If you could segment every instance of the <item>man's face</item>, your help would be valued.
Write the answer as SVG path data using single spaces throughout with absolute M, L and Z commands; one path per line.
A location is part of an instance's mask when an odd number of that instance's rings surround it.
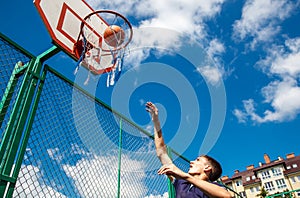
M 195 159 L 195 160 L 190 162 L 190 168 L 188 172 L 188 173 L 192 175 L 195 174 L 199 174 L 203 173 L 205 168 L 208 166 L 207 159 L 205 157 L 201 157 L 201 156 Z

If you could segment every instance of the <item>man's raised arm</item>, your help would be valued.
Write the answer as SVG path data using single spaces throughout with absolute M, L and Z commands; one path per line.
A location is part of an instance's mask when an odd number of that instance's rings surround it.
M 156 150 L 156 153 L 158 157 L 162 164 L 163 165 L 171 164 L 172 162 L 172 161 L 168 155 L 166 146 L 163 139 L 162 132 L 159 119 L 158 116 L 158 110 L 156 106 L 151 102 L 147 102 L 146 105 L 146 109 L 151 115 L 152 121 L 154 125 L 154 138 Z

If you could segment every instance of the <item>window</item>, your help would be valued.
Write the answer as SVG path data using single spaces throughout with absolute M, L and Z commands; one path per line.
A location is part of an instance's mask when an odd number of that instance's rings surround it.
M 297 168 L 297 164 L 293 164 L 292 166 L 293 168 Z
M 276 180 L 276 182 L 278 189 L 286 188 L 287 187 L 285 183 L 284 179 L 280 179 Z
M 239 192 L 239 195 L 244 198 L 246 198 L 246 194 L 245 191 L 241 191 L 243 192 Z
M 262 175 L 262 179 L 266 179 L 271 177 L 269 171 L 265 171 L 261 173 Z
M 300 182 L 300 176 L 297 176 L 298 182 Z
M 287 166 L 288 171 L 290 168 L 291 170 L 291 166 Z
M 280 168 L 278 166 L 277 168 L 273 168 L 272 170 L 273 176 L 278 176 L 282 175 L 282 172 Z
M 250 176 L 246 177 L 246 181 L 250 181 L 250 177 L 248 177 Z
M 251 193 L 254 193 L 255 191 L 254 187 L 251 187 L 250 189 Z
M 296 177 L 291 177 L 292 184 L 293 183 L 297 182 L 296 181 Z
M 238 186 L 242 185 L 242 184 L 241 180 L 237 180 L 236 182 L 236 186 Z
M 256 178 L 255 174 L 254 176 L 253 174 L 252 179 L 255 180 Z
M 275 190 L 275 188 L 272 181 L 268 182 L 267 181 L 264 185 L 265 189 L 268 191 L 269 191 Z

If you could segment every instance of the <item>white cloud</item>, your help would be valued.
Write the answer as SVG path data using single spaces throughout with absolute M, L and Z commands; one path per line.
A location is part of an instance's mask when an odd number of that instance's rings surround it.
M 269 50 L 269 54 L 267 58 L 259 62 L 259 64 L 264 71 L 270 75 L 278 75 L 283 77 L 288 76 L 295 78 L 299 77 L 300 71 L 300 38 L 295 38 L 293 39 L 287 39 L 285 42 L 285 46 L 274 46 Z
M 233 115 L 237 117 L 235 118 L 237 118 L 239 123 L 246 123 L 247 119 L 247 114 L 243 112 L 243 111 L 238 109 L 234 109 L 233 111 Z
M 169 197 L 168 192 L 166 192 L 162 195 L 151 195 L 144 197 L 147 198 L 168 198 Z
M 53 148 L 55 149 L 47 149 L 47 152 L 49 156 L 52 160 L 57 160 L 55 161 L 62 162 L 60 161 L 64 158 L 63 157 L 60 153 L 58 148 Z
M 209 46 L 207 50 L 207 52 L 210 57 L 214 57 L 215 55 L 219 55 L 224 53 L 225 51 L 225 47 L 218 39 L 214 39 L 210 41 Z
M 145 128 L 146 131 L 152 131 L 153 130 L 153 126 L 151 125 L 147 125 Z
M 82 149 L 76 144 L 71 144 L 72 154 L 80 154 L 83 158 L 77 161 L 75 165 L 65 164 L 61 164 L 62 168 L 65 172 L 67 176 L 73 180 L 76 189 L 82 197 L 88 197 L 92 196 L 103 197 L 113 197 L 117 194 L 118 178 L 118 162 L 119 160 L 117 155 L 101 156 L 94 155 Z M 137 152 L 131 152 L 127 153 L 123 150 L 122 159 L 121 182 L 121 194 L 125 197 L 143 197 L 148 191 L 146 184 L 144 183 L 146 176 L 146 171 L 152 171 L 157 169 L 160 165 L 156 157 L 154 148 L 149 148 L 154 145 L 149 143 L 147 150 L 141 150 Z M 58 162 L 59 162 L 65 157 L 58 148 L 47 150 L 50 158 Z M 145 156 L 145 151 L 148 154 Z M 151 151 L 153 151 L 151 155 Z
M 217 85 L 222 79 L 222 78 L 225 74 L 224 68 L 222 62 L 221 55 L 225 53 L 225 46 L 217 39 L 212 39 L 209 43 L 209 44 L 205 51 L 207 52 L 208 58 L 209 59 L 210 59 L 211 64 L 205 65 L 206 66 L 201 66 L 201 65 L 197 67 L 197 71 L 201 73 L 201 75 L 205 78 L 206 82 L 211 84 L 212 85 Z
M 21 165 L 21 170 L 19 174 L 16 186 L 13 197 L 27 198 L 31 198 L 40 197 L 42 193 L 45 198 L 59 197 L 62 198 L 66 197 L 66 196 L 58 192 L 54 189 L 52 187 L 48 186 L 42 182 L 42 180 L 38 179 L 41 177 L 41 173 L 39 168 L 35 166 L 31 165 Z
M 255 105 L 253 99 L 243 101 L 243 110 L 235 109 L 233 113 L 238 118 L 239 122 L 245 122 L 249 117 L 252 121 L 256 123 L 273 122 L 279 122 L 288 121 L 294 119 L 300 112 L 300 87 L 297 86 L 297 82 L 293 79 L 290 78 L 283 81 L 276 81 L 272 82 L 267 86 L 262 89 L 263 94 L 265 98 L 265 102 L 270 103 L 273 109 L 274 110 L 268 110 L 270 109 L 265 110 L 263 116 L 257 115 Z
M 256 109 L 255 108 L 255 103 L 253 99 L 248 99 L 250 100 L 244 100 L 243 102 L 243 106 L 244 110 L 235 109 L 233 112 L 236 117 L 237 117 L 239 122 L 244 123 L 249 119 L 253 120 L 252 121 L 260 123 L 263 122 L 263 118 L 262 118 L 257 114 L 255 113 Z
M 263 103 L 269 104 L 271 108 L 264 111 L 263 116 L 258 115 L 254 106 L 254 100 L 250 99 L 243 102 L 243 110 L 235 109 L 233 113 L 237 117 L 240 122 L 245 122 L 246 118 L 250 118 L 255 122 L 261 123 L 266 122 L 282 122 L 295 119 L 300 113 L 300 79 L 299 81 L 300 73 L 300 38 L 295 38 L 293 39 L 287 39 L 284 46 L 275 46 L 271 47 L 266 58 L 258 62 L 257 64 L 261 69 L 264 72 L 269 76 L 276 79 L 272 81 L 266 86 L 261 89 L 261 92 L 264 99 Z
M 91 196 L 90 192 L 93 192 L 95 196 L 102 197 L 115 197 L 117 192 L 118 180 L 118 161 L 117 156 L 95 156 L 95 158 L 90 160 L 83 159 L 78 161 L 75 165 L 62 165 L 63 169 L 69 177 L 73 179 L 75 185 L 81 196 L 86 197 Z M 142 161 L 133 160 L 123 155 L 122 158 L 122 164 L 126 164 L 126 172 L 122 168 L 121 175 L 122 181 L 121 186 L 122 184 L 121 192 L 123 197 L 142 197 L 147 191 L 147 187 L 144 185 L 143 180 L 146 176 L 144 171 L 142 171 L 145 166 Z M 88 185 L 92 189 L 90 190 L 86 189 Z M 131 174 L 127 174 L 128 171 Z
M 96 0 L 88 0 L 87 2 L 95 9 L 110 9 L 115 10 L 126 16 L 133 16 L 139 20 L 142 20 L 143 22 L 152 26 L 170 28 L 174 27 L 175 29 L 182 28 L 182 31 L 195 31 L 196 27 L 193 25 L 201 23 L 203 19 L 213 17 L 221 11 L 222 4 L 226 0 L 192 0 L 188 1 L 180 0 L 168 0 L 162 1 L 150 0 L 130 1 L 114 0 L 116 1 L 105 0 L 100 2 Z
M 272 82 L 267 86 L 262 89 L 263 94 L 265 97 L 267 102 L 270 102 L 274 110 L 273 111 L 269 110 L 265 111 L 264 121 L 280 121 L 280 122 L 294 119 L 300 112 L 300 87 L 296 85 L 298 84 L 296 80 L 291 78 L 287 78 L 282 81 L 276 81 Z
M 76 144 L 71 144 L 72 151 L 68 154 L 78 154 L 83 157 L 74 164 L 62 164 L 61 161 L 68 156 L 58 148 L 48 149 L 47 152 L 50 158 L 60 164 L 63 170 L 73 183 L 75 188 L 73 192 L 77 192 L 83 197 L 115 197 L 117 193 L 118 179 L 118 170 L 119 160 L 117 155 L 97 156 L 83 149 Z M 127 152 L 124 150 L 122 155 L 121 184 L 121 193 L 122 197 L 145 197 L 149 192 L 146 180 L 150 180 L 157 176 L 156 171 L 160 166 L 159 160 L 157 159 L 153 145 L 149 143 L 148 149 L 134 152 Z M 40 171 L 40 168 L 32 165 L 22 165 L 14 194 L 17 197 L 40 197 L 42 192 L 45 197 L 67 197 L 57 191 L 65 188 L 50 180 L 51 186 L 45 184 L 46 175 Z M 167 192 L 161 195 L 153 194 L 148 195 L 149 198 L 160 198 L 169 197 Z M 31 149 L 26 149 L 30 156 L 31 154 Z M 153 175 L 145 174 L 152 172 Z M 162 183 L 167 181 L 161 180 Z M 54 185 L 56 189 L 53 188 Z
M 233 26 L 234 33 L 234 37 L 242 40 L 249 36 L 254 39 L 251 44 L 253 49 L 257 43 L 264 41 L 264 42 L 269 41 L 280 31 L 279 23 L 281 22 L 291 15 L 292 10 L 296 8 L 298 4 L 294 4 L 293 2 L 286 0 L 275 1 L 273 0 L 247 0 L 244 6 L 242 11 L 242 15 L 240 20 L 236 20 Z
M 169 0 L 159 1 L 155 0 L 131 1 L 126 2 L 119 0 L 114 1 L 106 0 L 100 2 L 95 0 L 88 0 L 87 2 L 95 9 L 110 9 L 115 10 L 128 17 L 133 16 L 134 19 L 131 20 L 134 25 L 133 39 L 130 45 L 130 55 L 125 58 L 126 64 L 123 64 L 135 68 L 139 66 L 141 62 L 147 58 L 151 49 L 155 49 L 158 56 L 178 51 L 182 45 L 187 45 L 188 42 L 196 42 L 202 46 L 206 45 L 208 43 L 209 52 L 210 54 L 217 64 L 221 63 L 220 57 L 215 56 L 224 53 L 224 45 L 215 38 L 211 42 L 207 42 L 208 35 L 207 35 L 205 22 L 213 18 L 220 13 L 223 4 L 226 0 L 193 0 L 189 1 L 181 0 Z M 200 69 L 204 74 L 213 74 L 213 76 L 209 76 L 209 82 L 217 83 L 221 78 L 224 73 L 223 65 L 219 64 L 218 69 L 207 67 Z
M 141 23 L 141 27 L 147 26 L 148 27 L 160 27 L 174 30 L 183 33 L 190 35 L 197 38 L 202 38 L 206 34 L 204 30 L 205 29 L 204 25 L 203 20 L 208 17 L 212 17 L 220 11 L 223 1 L 218 0 L 206 1 L 190 1 L 176 0 L 178 1 L 170 0 L 162 1 L 150 0 L 150 3 L 153 11 L 153 17 L 149 18 L 145 20 Z M 141 1 L 143 4 L 148 1 Z
M 187 37 L 198 41 L 206 37 L 204 20 L 215 17 L 221 10 L 224 0 L 194 0 L 190 1 L 178 0 L 168 0 L 160 1 L 154 0 L 126 1 L 126 2 L 119 0 L 115 1 L 105 0 L 100 2 L 95 0 L 89 0 L 88 3 L 95 9 L 110 9 L 115 10 L 126 16 L 132 16 L 139 21 L 133 21 L 135 28 L 134 32 L 133 43 L 131 46 L 141 47 L 148 46 L 155 46 L 164 47 L 170 49 L 176 48 L 182 44 L 180 37 L 182 34 L 187 35 Z M 157 28 L 152 31 L 148 29 L 144 30 L 150 27 Z M 142 58 L 146 56 L 139 55 L 138 57 Z M 170 31 L 177 32 L 175 33 L 170 33 Z M 147 49 L 144 53 L 148 53 Z
M 206 65 L 206 66 L 197 67 L 197 71 L 201 73 L 201 75 L 205 78 L 206 82 L 211 84 L 213 85 L 217 85 L 222 79 L 222 74 L 218 68 L 213 66 Z

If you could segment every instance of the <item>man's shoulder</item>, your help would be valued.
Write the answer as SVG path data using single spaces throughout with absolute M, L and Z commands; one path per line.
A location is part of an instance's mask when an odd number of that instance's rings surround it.
M 173 181 L 173 184 L 191 184 L 189 182 L 183 179 L 179 179 L 175 178 Z
M 224 185 L 216 181 L 212 182 L 210 182 L 221 187 L 224 187 Z

